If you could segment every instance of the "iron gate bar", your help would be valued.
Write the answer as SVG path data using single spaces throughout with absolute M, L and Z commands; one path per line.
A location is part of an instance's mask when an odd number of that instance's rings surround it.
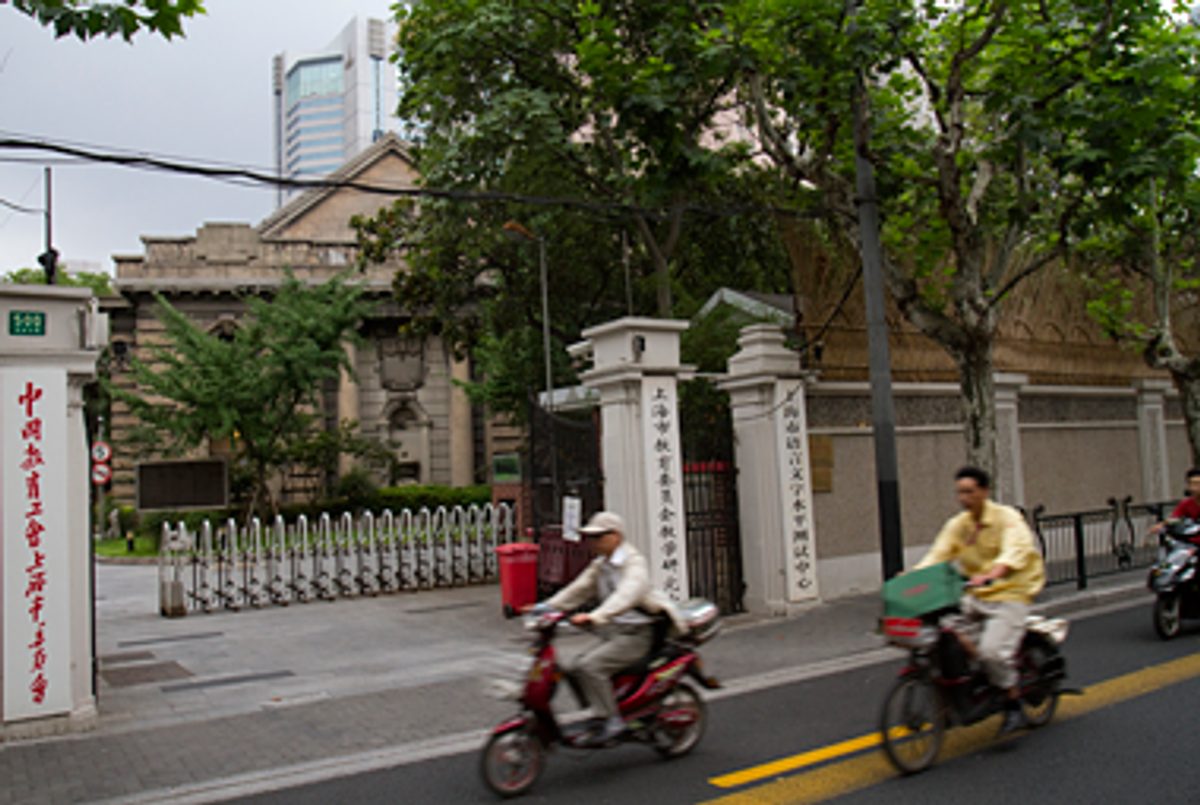
M 488 505 L 402 512 L 397 516 L 385 510 L 379 518 L 369 513 L 357 518 L 345 513 L 335 524 L 327 512 L 319 516 L 315 536 L 310 535 L 308 520 L 302 516 L 290 525 L 277 517 L 264 544 L 262 523 L 256 518 L 243 528 L 231 519 L 218 531 L 206 520 L 194 534 L 184 523 L 165 527 L 159 574 L 171 569 L 191 582 L 184 596 L 192 609 L 209 613 L 221 607 L 236 611 L 248 606 L 280 605 L 401 591 L 496 581 L 498 570 L 495 547 L 514 541 L 514 518 L 510 507 Z M 190 566 L 191 573 L 178 573 L 185 564 Z
M 1107 509 L 1047 515 L 1042 506 L 1035 508 L 1031 520 L 1046 565 L 1047 585 L 1074 583 L 1080 589 L 1086 589 L 1092 579 L 1148 567 L 1154 562 L 1158 544 L 1148 533 L 1150 526 L 1161 521 L 1164 511 L 1175 505 L 1169 502 L 1132 505 L 1132 496 L 1121 499 L 1109 498 Z

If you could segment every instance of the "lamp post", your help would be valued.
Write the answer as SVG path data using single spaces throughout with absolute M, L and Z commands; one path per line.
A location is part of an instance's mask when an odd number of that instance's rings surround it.
M 857 70 L 853 101 L 853 144 L 855 156 L 856 191 L 861 239 L 861 252 L 866 312 L 878 506 L 882 568 L 884 579 L 890 579 L 903 571 L 903 551 L 895 426 L 895 415 L 885 305 L 878 205 L 874 168 L 867 154 L 870 127 L 864 74 Z M 848 0 L 849 33 L 856 31 L 854 19 L 860 0 Z
M 542 323 L 547 403 L 547 410 L 553 410 L 553 390 L 550 336 L 550 320 L 548 300 L 548 285 L 544 238 L 534 235 L 529 229 L 514 221 L 508 221 L 503 226 L 504 233 L 511 240 L 517 243 L 535 242 L 539 247 L 540 285 L 543 325 Z

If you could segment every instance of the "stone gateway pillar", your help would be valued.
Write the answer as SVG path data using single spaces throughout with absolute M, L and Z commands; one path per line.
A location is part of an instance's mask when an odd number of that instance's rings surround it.
M 677 395 L 678 377 L 691 368 L 680 365 L 679 348 L 680 333 L 688 328 L 688 322 L 640 318 L 624 318 L 583 331 L 594 357 L 594 366 L 581 377 L 585 386 L 599 390 L 601 410 L 601 448 L 606 508 L 623 516 L 629 530 L 626 537 L 648 557 L 653 585 L 678 601 L 689 597 L 686 530 Z
M 96 715 L 92 686 L 93 644 L 91 611 L 93 596 L 89 563 L 89 456 L 83 412 L 83 386 L 94 379 L 99 348 L 108 338 L 88 289 L 13 285 L 0 290 L 0 530 L 0 656 L 0 731 L 5 737 L 36 736 L 91 726 Z
M 779 325 L 759 324 L 744 328 L 739 339 L 739 352 L 730 360 L 728 377 L 719 386 L 729 392 L 734 426 L 738 474 L 738 492 L 747 610 L 783 616 L 798 605 L 818 599 L 816 536 L 814 526 L 806 410 L 806 385 L 810 376 L 799 369 L 799 356 L 785 346 L 785 337 Z
M 1170 380 L 1144 379 L 1135 383 L 1138 392 L 1137 409 L 1143 499 L 1148 502 L 1168 501 L 1173 498 L 1172 487 L 1183 479 L 1170 479 L 1167 445 L 1165 406 L 1165 395 L 1172 386 Z

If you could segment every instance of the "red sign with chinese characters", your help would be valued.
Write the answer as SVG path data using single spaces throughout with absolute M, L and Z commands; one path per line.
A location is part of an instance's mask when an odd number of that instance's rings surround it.
M 69 600 L 68 569 L 68 498 L 66 374 L 64 370 L 5 368 L 0 386 L 0 419 L 3 423 L 2 450 L 4 569 L 4 721 L 57 714 L 70 710 Z

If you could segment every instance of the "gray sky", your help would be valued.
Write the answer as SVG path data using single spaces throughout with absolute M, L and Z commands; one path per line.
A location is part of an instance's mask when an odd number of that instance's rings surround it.
M 271 58 L 281 50 L 312 51 L 325 47 L 354 15 L 388 18 L 389 0 L 207 0 L 208 15 L 186 22 L 187 38 L 168 43 L 156 35 L 140 34 L 131 46 L 120 41 L 60 39 L 10 6 L 0 6 L 0 131 L 198 159 L 237 163 L 273 171 Z M 259 221 L 274 208 L 274 191 L 241 187 L 198 178 L 168 176 L 129 168 L 54 166 L 54 241 L 67 263 L 94 263 L 111 272 L 111 255 L 142 252 L 141 235 L 188 235 L 205 221 Z M 0 273 L 34 264 L 43 247 L 42 216 L 14 214 L 0 205 Z M 0 161 L 0 197 L 28 207 L 42 208 L 42 166 Z M 20 152 L 22 157 L 38 159 L 34 152 Z M 1 161 L 17 152 L 0 152 Z

